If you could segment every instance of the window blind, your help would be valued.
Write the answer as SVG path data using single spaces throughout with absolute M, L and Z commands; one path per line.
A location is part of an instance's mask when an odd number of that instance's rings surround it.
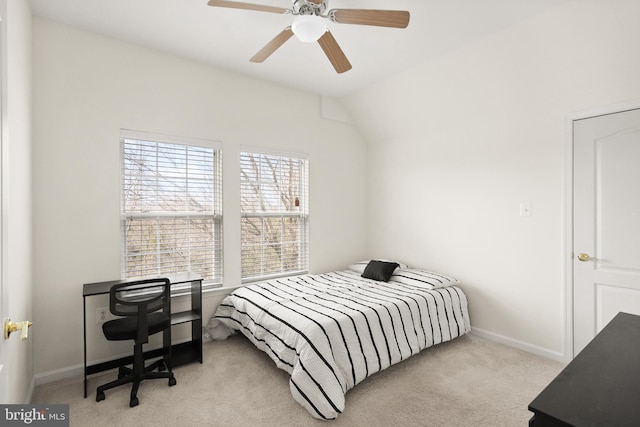
M 240 156 L 241 176 L 241 274 L 244 281 L 254 280 L 308 272 L 309 249 L 308 244 L 308 159 L 289 156 L 242 151 Z
M 209 147 L 162 141 L 157 138 L 137 138 L 122 136 L 121 141 L 122 175 L 121 202 L 122 262 L 123 278 L 134 278 L 190 272 L 200 275 L 206 287 L 222 284 L 222 261 L 221 153 L 219 148 Z

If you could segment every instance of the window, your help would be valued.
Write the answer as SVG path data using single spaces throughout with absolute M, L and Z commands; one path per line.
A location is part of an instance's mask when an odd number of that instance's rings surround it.
M 121 141 L 122 175 L 121 198 L 122 272 L 123 278 L 133 278 L 191 272 L 202 276 L 204 286 L 219 286 L 222 282 L 221 150 L 218 144 L 205 141 L 196 141 L 122 130 Z
M 241 273 L 243 281 L 306 273 L 308 268 L 308 160 L 301 156 L 288 156 L 248 152 L 241 152 L 240 158 L 241 174 Z

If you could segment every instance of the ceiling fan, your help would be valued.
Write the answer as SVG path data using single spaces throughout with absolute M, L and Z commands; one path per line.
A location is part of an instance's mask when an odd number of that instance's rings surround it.
M 242 9 L 281 14 L 290 14 L 295 16 L 293 22 L 268 43 L 249 60 L 260 64 L 295 34 L 298 39 L 304 42 L 318 42 L 338 74 L 352 69 L 351 65 L 344 53 L 326 26 L 327 20 L 337 23 L 376 26 L 396 28 L 407 28 L 410 16 L 408 11 L 362 9 L 334 9 L 328 10 L 327 0 L 293 0 L 293 5 L 291 9 L 273 6 L 224 0 L 209 0 L 208 6 Z

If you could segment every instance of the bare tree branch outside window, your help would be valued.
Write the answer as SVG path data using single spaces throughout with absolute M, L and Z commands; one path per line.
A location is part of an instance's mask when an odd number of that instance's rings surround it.
M 241 157 L 241 206 L 242 278 L 265 277 L 299 273 L 308 271 L 308 218 L 307 197 L 308 161 L 304 159 L 256 153 L 242 152 Z
M 210 283 L 222 282 L 222 263 L 221 190 L 220 186 L 221 172 L 219 151 L 213 148 L 122 138 L 122 207 L 123 277 L 141 277 L 186 272 L 194 272 Z

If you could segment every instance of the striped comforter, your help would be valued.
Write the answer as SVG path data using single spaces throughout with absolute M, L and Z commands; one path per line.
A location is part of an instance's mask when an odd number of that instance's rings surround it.
M 438 288 L 410 285 L 394 281 L 380 282 L 363 278 L 355 271 L 345 270 L 325 274 L 305 275 L 267 281 L 239 288 L 222 301 L 210 322 L 209 329 L 214 337 L 223 338 L 238 330 L 273 359 L 278 367 L 290 373 L 290 389 L 293 397 L 315 417 L 328 420 L 336 418 L 344 409 L 346 392 L 369 376 L 407 358 L 425 348 L 460 336 L 470 331 L 470 325 L 466 297 L 457 285 Z

